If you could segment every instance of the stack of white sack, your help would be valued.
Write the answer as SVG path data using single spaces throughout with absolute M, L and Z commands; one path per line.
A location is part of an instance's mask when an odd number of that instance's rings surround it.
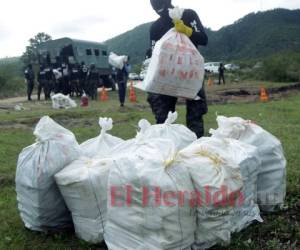
M 169 31 L 158 41 L 157 41 L 153 50 L 150 64 L 148 68 L 146 77 L 143 82 L 145 90 L 149 92 L 193 99 L 197 97 L 197 94 L 202 87 L 204 76 L 204 60 L 198 50 L 186 35 L 178 32 L 174 28 Z M 178 20 L 182 18 L 183 9 L 177 7 L 170 10 L 170 17 L 174 20 Z
M 182 169 L 187 168 L 189 172 L 193 182 L 195 190 L 194 197 L 194 205 L 197 209 L 197 227 L 195 235 L 195 242 L 192 249 L 207 249 L 218 243 L 223 244 L 229 243 L 231 234 L 231 222 L 233 215 L 233 208 L 237 201 L 242 196 L 240 194 L 243 184 L 242 178 L 239 166 L 228 155 L 227 148 L 227 144 L 217 139 L 209 138 L 201 138 L 189 146 L 178 153 L 174 164 Z
M 101 157 L 105 157 L 112 148 L 119 144 L 125 141 L 121 139 L 108 134 L 107 131 L 111 130 L 113 127 L 113 120 L 110 118 L 100 118 L 99 120 L 99 124 L 101 128 L 101 132 L 99 136 L 95 138 L 90 139 L 84 142 L 80 145 L 83 155 L 87 157 L 91 157 L 91 158 L 96 156 Z
M 103 241 L 103 236 L 106 219 L 107 203 L 107 185 L 109 172 L 113 163 L 113 159 L 122 153 L 117 149 L 113 154 L 108 146 L 120 145 L 121 139 L 106 134 L 106 131 L 112 128 L 112 119 L 100 118 L 99 124 L 103 128 L 99 137 L 92 139 L 81 145 L 81 148 L 88 157 L 84 156 L 68 165 L 67 167 L 55 175 L 56 181 L 70 211 L 71 211 L 76 233 L 79 238 L 91 243 L 98 243 Z M 126 150 L 131 145 L 135 145 L 135 139 L 131 139 L 125 146 Z M 151 126 L 147 122 L 146 127 Z M 140 134 L 144 131 L 142 127 Z M 126 142 L 121 143 L 123 146 Z
M 229 118 L 222 116 L 217 116 L 218 129 L 216 130 L 211 129 L 210 132 L 213 137 L 226 138 L 233 138 L 252 145 L 258 147 L 259 157 L 261 161 L 261 166 L 259 169 L 257 184 L 257 202 L 262 210 L 270 212 L 275 211 L 283 205 L 286 193 L 286 161 L 281 143 L 277 138 L 257 125 L 251 122 L 238 117 L 233 117 Z
M 109 64 L 114 67 L 118 69 L 122 69 L 123 68 L 125 63 L 128 59 L 128 57 L 124 55 L 122 55 L 120 56 L 112 52 L 110 52 L 109 57 Z
M 107 184 L 109 171 L 112 164 L 112 159 L 107 158 L 99 159 L 91 159 L 83 157 L 73 162 L 55 175 L 56 182 L 63 196 L 68 207 L 71 212 L 76 234 L 80 238 L 91 243 L 100 243 L 103 239 L 104 227 L 106 219 L 107 203 Z
M 54 122 L 51 118 L 45 116 L 38 123 L 34 131 L 36 138 L 36 143 L 24 149 L 20 154 L 18 159 L 16 175 L 16 187 L 18 206 L 21 217 L 26 227 L 32 230 L 43 231 L 50 229 L 57 229 L 66 227 L 72 224 L 69 212 L 54 180 L 54 175 L 61 170 L 68 164 L 79 157 L 80 153 L 80 149 L 73 133 Z
M 107 221 L 104 236 L 106 244 L 110 250 L 129 249 L 151 249 L 155 250 L 166 249 L 174 250 L 189 249 L 194 242 L 195 222 L 195 209 L 190 206 L 189 201 L 189 196 L 179 195 L 185 192 L 189 194 L 193 191 L 193 186 L 188 172 L 185 168 L 169 165 L 173 162 L 176 150 L 173 142 L 169 140 L 157 139 L 147 139 L 132 153 L 125 155 L 124 154 L 114 161 L 114 165 L 111 169 L 109 176 L 108 186 L 110 190 L 110 195 L 108 199 Z
M 73 108 L 77 107 L 77 106 L 76 102 L 69 97 L 69 95 L 64 95 L 60 93 L 51 96 L 52 101 L 52 105 L 53 109 L 66 109 Z

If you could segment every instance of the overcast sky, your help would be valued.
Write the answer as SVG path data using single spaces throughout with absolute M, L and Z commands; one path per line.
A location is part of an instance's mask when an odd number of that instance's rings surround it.
M 29 39 L 34 36 L 39 32 L 45 32 L 52 36 L 53 39 L 64 37 L 68 37 L 86 40 L 99 41 L 101 42 L 132 29 L 141 24 L 152 21 L 158 18 L 157 14 L 151 9 L 150 0 L 91 0 L 75 1 L 53 0 L 47 1 L 39 0 L 28 0 L 24 1 L 20 0 L 1 0 L 0 7 L 0 57 L 13 56 L 19 56 L 24 51 Z M 173 5 L 185 8 L 192 8 L 197 12 L 204 26 L 217 30 L 223 26 L 231 24 L 248 13 L 278 8 L 300 9 L 300 0 L 173 0 Z

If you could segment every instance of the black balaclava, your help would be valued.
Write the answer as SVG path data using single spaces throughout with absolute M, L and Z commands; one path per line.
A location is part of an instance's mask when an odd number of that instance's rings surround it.
M 155 11 L 156 13 L 162 17 L 167 16 L 169 15 L 168 10 L 168 9 L 173 7 L 171 3 L 171 0 L 150 0 L 151 2 L 152 7 Z

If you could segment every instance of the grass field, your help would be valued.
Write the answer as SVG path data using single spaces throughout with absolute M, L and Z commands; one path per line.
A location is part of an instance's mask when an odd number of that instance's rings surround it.
M 25 230 L 22 222 L 19 217 L 16 202 L 16 197 L 14 180 L 17 158 L 22 148 L 34 142 L 33 129 L 38 120 L 44 115 L 50 115 L 53 119 L 73 132 L 80 143 L 87 139 L 97 136 L 99 132 L 98 120 L 99 116 L 112 117 L 114 121 L 114 127 L 111 134 L 127 139 L 135 136 L 139 119 L 146 118 L 152 123 L 155 121 L 145 100 L 146 96 L 138 91 L 138 104 L 129 104 L 123 109 L 119 108 L 116 93 L 110 93 L 110 101 L 105 103 L 94 102 L 87 108 L 80 107 L 69 110 L 52 110 L 49 102 L 24 103 L 26 110 L 22 111 L 0 111 L 0 249 L 102 249 L 101 246 L 92 246 L 77 239 L 72 232 L 65 232 L 46 235 Z M 252 120 L 279 138 L 282 142 L 288 163 L 287 209 L 279 213 L 268 215 L 263 215 L 264 223 L 251 225 L 246 231 L 233 235 L 232 244 L 225 249 L 300 249 L 300 135 L 300 94 L 295 93 L 292 95 L 279 101 L 272 101 L 265 103 L 215 105 L 209 106 L 209 112 L 205 117 L 205 123 L 206 131 L 216 127 L 216 114 L 228 116 L 238 116 Z M 185 123 L 185 109 L 184 105 L 178 105 L 179 118 L 178 123 Z

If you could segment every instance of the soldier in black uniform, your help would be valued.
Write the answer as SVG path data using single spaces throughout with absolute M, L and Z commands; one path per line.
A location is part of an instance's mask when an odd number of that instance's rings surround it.
M 53 90 L 55 81 L 55 77 L 53 71 L 51 67 L 47 66 L 44 70 L 45 74 L 44 87 L 43 85 L 44 89 L 45 100 L 49 100 L 50 99 L 51 91 Z
M 87 93 L 86 84 L 86 80 L 88 71 L 88 67 L 86 66 L 84 62 L 81 62 L 80 68 L 79 71 L 79 88 L 86 93 Z
M 79 69 L 79 65 L 76 64 L 71 68 L 70 73 L 70 96 L 72 97 L 76 94 L 77 98 L 78 97 L 82 95 L 82 89 L 80 87 Z
M 45 100 L 49 100 L 50 98 L 51 91 L 53 90 L 55 78 L 54 75 L 52 68 L 48 66 L 40 65 L 40 70 L 38 74 L 38 91 L 37 96 L 38 94 L 38 100 L 40 100 L 40 96 L 43 88 L 45 99 Z
M 120 104 L 121 107 L 124 107 L 124 105 L 126 94 L 128 77 L 130 69 L 129 68 L 128 58 L 124 63 L 124 65 L 122 69 L 117 69 L 116 78 L 118 87 L 118 91 Z
M 25 70 L 24 72 L 24 76 L 27 84 L 27 93 L 28 101 L 32 101 L 31 96 L 34 86 L 34 82 L 35 78 L 34 72 L 32 68 L 32 66 L 30 63 Z
M 218 83 L 220 86 L 221 82 L 221 78 L 222 79 L 224 86 L 225 84 L 225 79 L 224 74 L 225 68 L 223 64 L 224 63 L 220 63 L 218 70 L 219 74 L 219 79 Z
M 94 64 L 92 64 L 91 63 L 90 68 L 87 74 L 86 81 L 86 91 L 89 96 L 94 100 L 97 98 L 97 91 L 98 85 L 100 78 L 99 73 Z
M 61 68 L 62 77 L 61 80 L 61 88 L 60 93 L 64 93 L 62 94 L 66 95 L 70 94 L 70 74 L 69 65 L 65 63 L 62 63 Z
M 173 7 L 170 0 L 150 0 L 153 8 L 160 17 L 160 18 L 153 23 L 150 29 L 150 41 L 152 50 L 147 52 L 150 56 L 155 44 L 155 43 L 163 37 L 165 33 L 175 26 L 176 30 L 187 35 L 196 47 L 200 45 L 207 46 L 208 39 L 201 22 L 196 12 L 190 9 L 185 9 L 181 21 L 179 21 L 174 24 L 172 20 L 169 16 L 168 9 Z M 198 94 L 201 100 L 186 100 L 186 107 L 187 111 L 186 116 L 186 121 L 188 128 L 195 132 L 198 138 L 202 137 L 204 133 L 203 117 L 202 116 L 208 112 L 207 108 L 206 97 L 204 88 L 202 88 Z M 156 123 L 164 123 L 170 110 L 174 113 L 177 100 L 177 98 L 175 97 L 164 95 L 149 93 L 148 96 L 148 102 L 149 102 L 156 119 Z

